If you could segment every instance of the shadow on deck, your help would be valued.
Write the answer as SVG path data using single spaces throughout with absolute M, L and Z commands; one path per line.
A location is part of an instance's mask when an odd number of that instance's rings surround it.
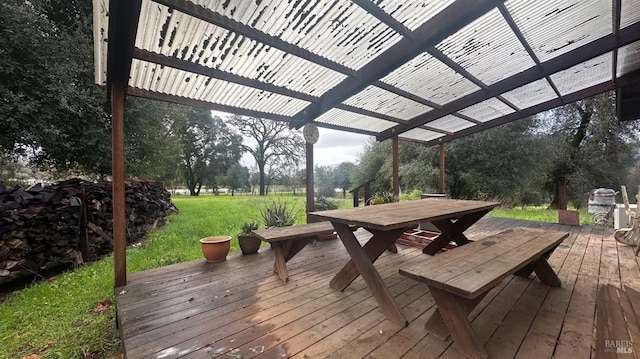
M 290 283 L 282 284 L 273 272 L 273 253 L 267 248 L 252 256 L 230 255 L 226 262 L 213 264 L 198 260 L 131 274 L 127 286 L 116 289 L 117 307 L 122 338 L 127 358 L 325 358 L 459 358 L 459 354 L 450 340 L 443 341 L 425 332 L 423 325 L 434 309 L 434 301 L 425 285 L 398 275 L 398 267 L 404 262 L 424 256 L 417 248 L 400 246 L 397 254 L 383 253 L 375 266 L 411 323 L 407 328 L 401 328 L 384 317 L 363 281 L 359 278 L 342 293 L 329 288 L 329 281 L 349 258 L 339 239 L 312 243 L 289 262 Z M 562 280 L 562 288 L 550 288 L 539 283 L 532 274 L 531 278 L 509 277 L 491 291 L 471 314 L 472 323 L 491 358 L 589 358 L 592 354 L 597 284 L 611 283 L 619 287 L 622 283 L 640 290 L 640 271 L 632 248 L 615 242 L 611 230 L 485 217 L 466 232 L 470 239 L 479 238 L 516 226 L 522 226 L 570 231 L 571 235 L 557 248 L 548 261 Z M 359 238 L 367 238 L 367 232 L 359 230 Z

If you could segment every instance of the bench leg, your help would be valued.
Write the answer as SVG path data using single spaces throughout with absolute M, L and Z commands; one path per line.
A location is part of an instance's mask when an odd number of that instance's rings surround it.
M 561 287 L 561 282 L 557 275 L 553 269 L 548 263 L 544 257 L 533 263 L 534 264 L 533 269 L 538 277 L 542 283 L 547 285 L 551 287 Z
M 298 253 L 304 247 L 313 240 L 313 236 L 309 238 L 305 238 L 294 240 L 288 240 L 271 242 L 274 252 L 275 257 L 274 272 L 278 274 L 279 278 L 284 282 L 288 282 L 288 271 L 286 265 L 286 263 Z
M 284 283 L 288 282 L 289 278 L 288 277 L 288 271 L 286 265 L 285 255 L 286 245 L 285 241 L 280 241 L 276 242 L 271 242 L 273 248 L 275 259 L 274 267 L 274 271 Z
M 468 309 L 470 301 L 435 287 L 429 286 L 431 292 L 443 321 L 450 333 L 454 342 L 461 354 L 473 359 L 487 359 L 488 355 L 472 327 L 468 319 Z
M 308 238 L 303 238 L 295 240 L 289 240 L 285 241 L 286 243 L 286 247 L 284 253 L 284 258 L 286 263 L 297 254 L 301 250 L 308 244 L 312 242 L 315 237 L 306 237 Z
M 446 326 L 439 309 L 437 307 L 434 313 L 430 317 L 425 324 L 425 330 L 438 338 L 442 340 L 446 340 L 450 335 L 450 333 Z M 480 303 L 489 292 L 488 290 L 472 300 L 461 298 L 460 299 L 467 315 Z

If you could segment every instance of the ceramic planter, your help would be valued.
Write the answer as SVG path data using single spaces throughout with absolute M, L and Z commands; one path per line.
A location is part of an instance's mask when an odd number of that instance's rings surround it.
M 241 250 L 243 254 L 253 254 L 257 253 L 259 249 L 261 244 L 261 240 L 253 236 L 238 235 L 238 242 Z
M 200 239 L 203 254 L 207 262 L 212 262 L 212 263 L 225 261 L 230 249 L 231 236 L 212 236 Z

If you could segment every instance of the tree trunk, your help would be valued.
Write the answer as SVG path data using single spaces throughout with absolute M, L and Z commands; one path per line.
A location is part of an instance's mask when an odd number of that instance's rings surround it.
M 592 118 L 593 112 L 591 101 L 583 101 L 584 107 L 581 106 L 580 102 L 573 104 L 580 117 L 580 122 L 572 139 L 569 145 L 570 149 L 570 161 L 573 162 L 579 152 L 587 133 L 587 130 Z M 563 173 L 558 173 L 554 179 L 555 185 L 554 197 L 549 207 L 551 209 L 559 209 L 559 181 L 561 177 L 566 177 L 571 174 L 572 170 L 569 168 L 565 168 Z
M 265 174 L 264 167 L 265 167 L 264 163 L 258 163 L 259 171 L 259 195 L 264 197 L 265 193 Z

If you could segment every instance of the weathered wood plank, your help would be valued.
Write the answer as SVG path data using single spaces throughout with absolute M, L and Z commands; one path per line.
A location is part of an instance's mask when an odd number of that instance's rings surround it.
M 283 285 L 273 273 L 273 253 L 266 247 L 256 256 L 230 256 L 225 265 L 204 270 L 195 261 L 132 274 L 128 286 L 130 298 L 117 302 L 119 315 L 126 315 L 123 343 L 129 358 L 155 357 L 167 354 L 167 358 L 181 356 L 211 358 L 218 344 L 228 347 L 227 352 L 230 356 L 242 354 L 244 358 L 275 358 L 283 354 L 300 359 L 331 357 L 360 358 L 460 358 L 460 354 L 451 340 L 443 341 L 425 332 L 423 326 L 434 310 L 433 299 L 426 286 L 398 275 L 398 267 L 421 262 L 428 258 L 416 248 L 400 246 L 399 254 L 383 253 L 374 265 L 410 323 L 409 327 L 401 328 L 386 319 L 362 280 L 356 280 L 343 292 L 332 291 L 327 283 L 349 257 L 340 241 L 323 241 L 311 244 L 314 250 L 304 250 L 286 264 L 293 275 L 289 283 Z M 627 248 L 610 243 L 616 250 L 609 256 L 600 256 L 603 238 L 611 238 L 611 231 L 594 228 L 580 228 L 498 218 L 484 217 L 464 232 L 472 241 L 516 226 L 557 230 L 571 229 L 571 235 L 554 252 L 548 260 L 563 282 L 563 287 L 538 295 L 537 290 L 544 287 L 532 276 L 527 279 L 509 276 L 492 290 L 468 316 L 479 340 L 491 356 L 495 348 L 498 357 L 577 359 L 590 357 L 595 308 L 595 291 L 598 281 L 604 282 L 616 277 L 613 265 L 619 264 L 617 275 L 620 283 L 635 286 L 636 257 L 628 257 Z M 356 231 L 361 244 L 371 235 L 363 231 Z M 634 308 L 630 300 L 620 306 L 627 313 Z M 605 261 L 605 271 L 599 272 L 600 260 Z M 179 351 L 191 348 L 199 348 L 190 354 Z M 448 251 L 453 255 L 465 246 Z
M 557 357 L 572 358 L 589 358 L 591 354 L 593 327 L 595 316 L 595 307 L 597 283 L 601 257 L 602 235 L 600 231 L 591 228 L 587 247 L 578 275 L 556 344 L 555 351 Z
M 435 221 L 452 217 L 452 215 L 461 217 L 467 214 L 492 209 L 500 205 L 500 202 L 471 201 L 465 200 L 440 199 L 424 199 L 414 201 L 391 203 L 373 206 L 368 206 L 351 209 L 340 209 L 309 213 L 311 217 L 326 221 L 336 220 L 343 223 L 375 229 L 385 230 L 410 227 L 422 222 Z M 389 216 L 390 212 L 395 215 Z
M 292 239 L 297 239 L 303 237 L 310 237 L 321 234 L 329 234 L 334 232 L 334 228 L 330 222 L 322 222 L 308 223 L 306 224 L 282 227 L 274 227 L 266 229 L 252 231 L 252 234 L 264 241 L 270 242 L 287 240 Z
M 425 263 L 417 266 L 400 268 L 400 273 L 416 280 L 422 281 L 437 288 L 441 288 L 464 297 L 472 299 L 494 286 L 507 275 L 513 273 L 554 247 L 569 234 L 565 232 L 549 231 L 521 228 L 516 228 L 466 245 L 449 252 L 441 254 L 432 260 L 425 260 Z
M 591 231 L 590 227 L 576 227 L 580 232 L 575 231 L 556 249 L 550 259 L 552 263 L 560 262 L 559 258 L 568 253 L 560 268 L 558 275 L 562 283 L 562 287 L 549 291 L 532 324 L 517 352 L 516 358 L 529 358 L 533 356 L 551 357 L 556 345 L 555 339 L 559 336 L 562 325 L 578 276 L 579 270 L 583 261 Z

